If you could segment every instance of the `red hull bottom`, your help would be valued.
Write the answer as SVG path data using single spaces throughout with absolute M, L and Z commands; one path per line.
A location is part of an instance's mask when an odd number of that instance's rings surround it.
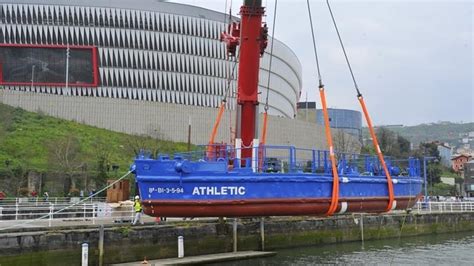
M 145 214 L 152 216 L 173 217 L 226 217 L 271 216 L 291 216 L 324 215 L 327 211 L 330 204 L 330 199 L 324 198 L 319 199 L 272 199 L 250 200 L 221 200 L 209 201 L 147 200 L 143 201 L 144 210 Z M 336 213 L 354 212 L 377 213 L 385 212 L 388 202 L 386 197 L 376 197 L 372 198 L 340 198 Z M 395 209 L 401 210 L 413 207 L 413 206 L 421 195 L 414 197 L 401 197 L 395 198 L 396 202 Z

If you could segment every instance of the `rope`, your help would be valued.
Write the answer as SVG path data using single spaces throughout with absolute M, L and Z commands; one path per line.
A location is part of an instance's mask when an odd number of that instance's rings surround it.
M 269 110 L 268 109 L 269 90 L 270 85 L 271 73 L 272 62 L 273 56 L 274 38 L 275 34 L 276 16 L 277 6 L 278 0 L 275 0 L 275 6 L 273 16 L 272 35 L 271 41 L 270 54 L 269 65 L 267 83 L 267 92 L 265 104 L 265 111 Z
M 52 213 L 49 213 L 38 218 L 21 223 L 16 224 L 11 226 L 0 228 L 0 231 L 5 230 L 12 229 L 10 228 L 20 227 L 34 222 L 40 220 L 47 218 L 52 215 L 57 214 L 72 207 L 82 203 L 94 197 L 107 189 L 111 187 L 118 182 L 128 176 L 131 172 L 132 171 L 128 171 L 126 174 L 121 177 L 110 184 L 106 186 L 97 192 L 77 202 L 72 204 Z
M 211 151 L 212 153 L 212 146 L 210 145 L 214 144 L 215 138 L 225 109 L 225 105 L 227 100 L 228 93 L 230 89 L 230 84 L 235 72 L 236 64 L 237 66 L 236 61 L 234 61 L 234 65 L 231 73 L 228 77 L 227 82 L 227 87 L 224 93 L 224 95 L 223 99 L 219 108 L 218 114 L 213 127 L 210 138 L 209 139 L 207 150 L 207 151 L 209 155 Z
M 214 143 L 215 138 L 223 113 L 225 109 L 225 100 L 223 100 L 220 105 L 217 117 L 214 124 L 213 128 L 208 144 L 211 145 Z M 208 147 L 208 148 L 209 149 L 211 147 Z
M 329 0 L 326 0 L 327 5 L 332 19 L 333 24 L 335 28 L 340 44 L 344 54 L 345 59 L 353 81 L 355 89 L 356 89 L 358 97 L 362 95 L 359 90 L 355 77 L 347 55 L 340 33 L 338 29 L 337 24 L 330 5 Z
M 268 119 L 268 114 L 269 104 L 268 106 L 269 99 L 270 83 L 271 75 L 271 71 L 273 55 L 274 41 L 275 31 L 277 8 L 278 0 L 275 0 L 275 6 L 273 16 L 272 34 L 270 35 L 272 36 L 271 40 L 270 55 L 268 72 L 267 85 L 267 92 L 265 102 L 264 111 L 265 109 L 264 116 L 262 134 L 261 140 L 261 144 L 265 146 L 266 140 L 267 131 Z
M 371 119 L 364 101 L 364 99 L 359 89 L 354 75 L 346 52 L 342 39 L 339 32 L 335 18 L 328 0 L 326 0 L 327 5 L 335 28 L 339 39 L 340 44 L 344 54 L 346 62 L 350 72 L 357 94 L 357 97 L 359 101 L 364 114 L 364 116 L 368 125 L 370 134 L 372 138 L 373 144 L 383 168 L 387 179 L 389 201 L 386 210 L 388 213 L 392 208 L 394 199 L 394 195 L 392 179 L 387 167 L 374 130 Z
M 310 5 L 308 0 L 307 1 L 307 5 L 308 11 L 311 27 L 311 31 L 313 43 L 313 47 L 315 55 L 316 64 L 319 83 L 319 88 L 320 96 L 323 108 L 323 112 L 325 128 L 325 133 L 328 144 L 331 163 L 332 172 L 333 176 L 333 183 L 331 201 L 330 205 L 326 213 L 329 216 L 333 214 L 337 210 L 339 198 L 339 174 L 338 174 L 335 156 L 332 138 L 330 127 L 329 118 L 326 101 L 324 86 L 322 80 L 320 69 L 315 36 L 313 25 Z
M 317 67 L 317 71 L 319 83 L 320 88 L 322 85 L 323 87 L 322 80 L 318 56 L 316 43 L 314 30 L 313 27 L 312 16 L 310 7 L 309 0 L 307 0 L 307 6 L 309 17 L 311 30 L 312 36 L 313 47 L 315 55 L 315 62 Z

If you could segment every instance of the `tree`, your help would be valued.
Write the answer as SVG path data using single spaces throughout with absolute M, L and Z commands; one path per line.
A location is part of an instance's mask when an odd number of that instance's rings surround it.
M 439 163 L 440 159 L 439 152 L 437 148 L 437 144 L 432 142 L 428 143 L 420 143 L 419 148 L 412 152 L 412 156 L 419 157 L 422 161 L 424 157 L 434 157 L 434 160 L 430 160 L 427 164 L 427 173 L 428 185 L 432 186 L 441 182 L 441 175 L 443 171 L 443 166 Z
M 163 135 L 161 134 L 159 129 L 149 129 L 148 135 L 143 135 L 139 138 L 134 136 L 126 137 L 125 148 L 130 154 L 137 156 L 140 152 L 148 151 L 153 155 L 157 155 L 160 151 L 164 150 L 168 150 L 166 141 L 163 141 Z
M 399 148 L 400 156 L 403 157 L 408 157 L 411 151 L 411 145 L 410 141 L 399 134 L 397 134 L 397 141 Z
M 0 191 L 4 191 L 9 195 L 16 195 L 20 188 L 27 186 L 28 181 L 27 177 L 28 173 L 27 169 L 21 165 L 8 165 L 6 169 L 0 173 L 0 177 L 1 175 L 3 177 L 0 183 Z
M 398 134 L 390 130 L 383 127 L 378 128 L 376 133 L 379 145 L 384 155 L 388 156 L 392 156 L 398 158 L 405 158 L 409 156 L 410 152 L 410 144 L 409 140 Z
M 92 179 L 96 188 L 101 188 L 105 186 L 108 178 L 110 178 L 108 174 L 110 169 L 111 163 L 111 150 L 109 146 L 104 143 L 102 139 L 97 138 L 94 142 L 93 146 L 94 150 L 95 160 L 95 172 L 93 175 Z
M 68 194 L 71 188 L 76 188 L 75 175 L 80 170 L 83 165 L 83 161 L 79 158 L 80 150 L 80 146 L 79 141 L 76 136 L 70 135 L 59 139 L 50 141 L 46 146 L 48 150 L 48 158 L 49 164 L 53 171 L 65 176 L 64 185 L 64 193 Z
M 383 127 L 379 128 L 378 128 L 376 133 L 377 137 L 380 147 L 384 154 L 384 155 L 397 156 L 400 154 L 399 147 L 395 133 Z
M 345 153 L 357 153 L 361 150 L 361 145 L 359 141 L 354 137 L 346 133 L 341 130 L 338 130 L 333 133 L 333 142 L 335 151 Z

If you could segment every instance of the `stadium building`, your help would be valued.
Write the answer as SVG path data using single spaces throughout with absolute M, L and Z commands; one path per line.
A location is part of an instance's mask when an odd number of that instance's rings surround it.
M 162 102 L 197 106 L 218 107 L 227 88 L 227 78 L 231 75 L 234 63 L 227 58 L 225 46 L 219 40 L 220 33 L 226 29 L 227 15 L 202 8 L 175 3 L 139 0 L 135 1 L 74 1 L 56 0 L 46 1 L 24 0 L 2 1 L 0 13 L 2 25 L 0 29 L 0 51 L 2 74 L 0 84 L 10 89 L 48 93 L 117 98 Z M 301 88 L 301 66 L 293 51 L 275 39 L 270 91 L 270 114 L 286 117 L 293 117 L 296 109 L 295 104 Z M 260 78 L 260 98 L 265 100 L 269 57 L 268 53 L 263 56 Z M 235 82 L 231 82 L 231 90 L 235 92 Z M 236 101 L 229 100 L 230 105 Z
M 160 137 L 175 141 L 187 141 L 188 123 L 193 125 L 192 143 L 206 143 L 217 113 L 216 108 L 228 94 L 227 108 L 216 140 L 227 142 L 231 137 L 235 118 L 232 112 L 235 108 L 236 77 L 232 75 L 236 63 L 227 57 L 225 45 L 219 41 L 220 33 L 226 29 L 229 19 L 226 14 L 198 7 L 175 3 L 148 0 L 93 0 L 74 1 L 64 0 L 0 0 L 0 87 L 0 102 L 32 111 L 41 111 L 50 115 L 120 132 L 151 135 L 158 132 Z M 301 64 L 293 51 L 280 41 L 275 39 L 269 89 L 267 90 L 269 55 L 269 48 L 261 59 L 259 87 L 259 101 L 263 102 L 269 90 L 269 110 L 270 118 L 268 144 L 292 144 L 299 146 L 325 147 L 324 134 L 320 126 L 295 119 L 297 101 L 302 87 Z

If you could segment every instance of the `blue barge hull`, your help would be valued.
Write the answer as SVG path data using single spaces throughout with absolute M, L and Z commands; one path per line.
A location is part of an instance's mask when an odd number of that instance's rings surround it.
M 174 160 L 165 157 L 154 160 L 141 157 L 135 161 L 134 170 L 145 213 L 152 216 L 187 217 L 213 217 L 218 216 L 235 217 L 250 216 L 323 215 L 328 209 L 331 202 L 333 178 L 329 171 L 321 173 L 304 172 L 297 167 L 288 173 L 266 173 L 264 164 L 260 172 L 254 172 L 251 167 L 243 168 L 232 168 L 227 157 L 222 160 L 204 160 L 192 161 L 176 155 Z M 385 212 L 388 202 L 387 180 L 385 176 L 359 174 L 349 163 L 340 160 L 340 190 L 337 212 Z M 414 159 L 409 165 L 407 175 L 394 175 L 392 179 L 396 201 L 392 209 L 404 209 L 412 207 L 420 195 L 423 183 L 419 175 L 419 168 Z M 322 160 L 318 160 L 319 164 L 331 168 Z M 316 162 L 311 162 L 316 166 Z

